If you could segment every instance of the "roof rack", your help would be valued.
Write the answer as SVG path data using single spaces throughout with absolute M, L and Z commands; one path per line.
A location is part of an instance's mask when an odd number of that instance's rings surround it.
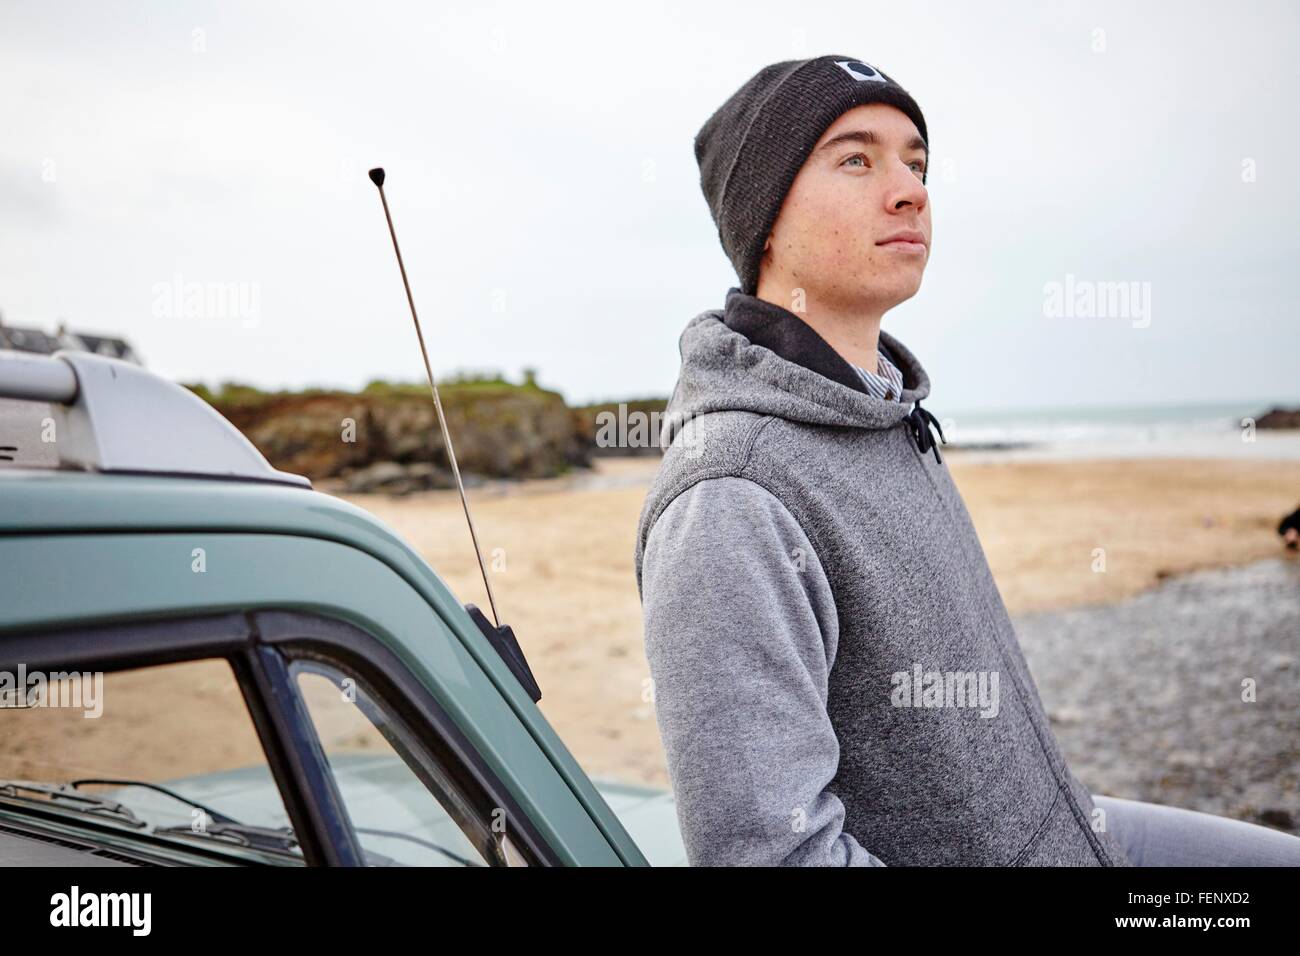
M 0 349 L 0 398 L 50 403 L 55 424 L 53 443 L 61 466 L 106 472 L 153 473 L 267 481 L 311 488 L 308 478 L 275 470 L 253 444 L 227 420 L 193 392 L 127 361 L 66 349 L 45 357 Z

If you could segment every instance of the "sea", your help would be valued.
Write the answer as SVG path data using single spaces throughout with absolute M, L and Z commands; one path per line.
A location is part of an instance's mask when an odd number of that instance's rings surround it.
M 1018 407 L 1011 409 L 965 411 L 933 408 L 951 448 L 960 450 L 962 458 L 1030 459 L 1168 457 L 1279 460 L 1300 460 L 1300 429 L 1256 429 L 1255 422 L 1272 408 L 1300 409 L 1300 399 L 1266 400 L 1237 402 L 1049 408 Z

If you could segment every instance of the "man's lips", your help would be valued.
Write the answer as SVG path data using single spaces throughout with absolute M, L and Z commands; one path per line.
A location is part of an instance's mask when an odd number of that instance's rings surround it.
M 909 230 L 897 233 L 876 244 L 879 246 L 911 253 L 924 253 L 927 249 L 926 241 L 924 235 L 918 231 Z

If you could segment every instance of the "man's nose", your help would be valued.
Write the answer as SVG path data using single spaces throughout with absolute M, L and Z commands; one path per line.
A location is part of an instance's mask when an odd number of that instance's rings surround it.
M 928 201 L 928 189 L 908 165 L 900 160 L 893 166 L 888 204 L 891 211 L 899 211 L 911 207 L 918 212 L 924 209 Z

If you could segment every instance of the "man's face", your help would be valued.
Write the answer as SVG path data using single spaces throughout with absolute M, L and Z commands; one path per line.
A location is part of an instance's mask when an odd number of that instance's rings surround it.
M 902 111 L 885 104 L 867 104 L 846 111 L 826 130 L 801 168 L 781 208 L 760 267 L 760 289 L 768 278 L 781 290 L 803 288 L 810 309 L 819 302 L 839 308 L 871 308 L 882 312 L 910 298 L 917 292 L 928 257 L 931 238 L 931 217 L 926 186 L 921 182 L 929 157 L 915 125 Z

